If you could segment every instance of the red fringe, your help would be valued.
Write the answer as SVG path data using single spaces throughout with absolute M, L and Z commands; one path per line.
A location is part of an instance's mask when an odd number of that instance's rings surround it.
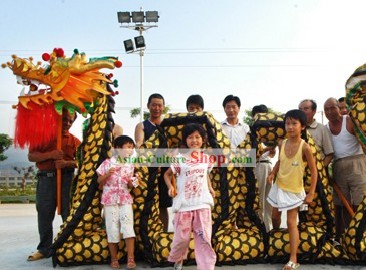
M 48 144 L 51 140 L 56 139 L 57 133 L 57 113 L 54 104 L 49 104 L 40 106 L 34 103 L 29 103 L 29 109 L 27 109 L 20 104 L 18 104 L 16 120 L 14 140 L 14 146 L 22 148 L 29 147 L 29 149 L 40 149 L 44 145 Z

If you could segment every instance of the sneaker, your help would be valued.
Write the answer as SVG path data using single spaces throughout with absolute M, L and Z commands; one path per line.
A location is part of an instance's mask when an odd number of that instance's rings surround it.
M 183 268 L 183 264 L 181 263 L 177 263 L 177 261 L 174 265 L 174 270 L 182 270 Z

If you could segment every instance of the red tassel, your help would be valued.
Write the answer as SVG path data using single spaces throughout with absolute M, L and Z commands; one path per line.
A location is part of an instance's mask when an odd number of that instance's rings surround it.
M 57 113 L 53 104 L 40 106 L 34 103 L 29 103 L 29 109 L 24 108 L 21 104 L 18 105 L 17 112 L 15 129 L 14 142 L 14 146 L 17 147 L 23 148 L 28 146 L 31 149 L 39 149 L 43 146 L 47 144 L 52 140 L 56 140 L 57 126 Z

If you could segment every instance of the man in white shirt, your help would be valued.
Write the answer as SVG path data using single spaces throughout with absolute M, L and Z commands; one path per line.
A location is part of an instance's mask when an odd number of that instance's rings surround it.
M 334 183 L 336 183 L 344 196 L 353 208 L 355 210 L 362 201 L 366 190 L 366 157 L 360 144 L 356 136 L 356 131 L 351 118 L 347 115 L 341 115 L 339 107 L 339 101 L 335 98 L 328 98 L 324 104 L 324 108 L 325 116 L 329 121 L 327 125 L 331 133 L 334 147 L 333 176 Z M 348 213 L 343 205 L 338 194 L 334 193 L 336 235 L 336 239 L 338 240 L 350 223 L 352 216 Z
M 231 148 L 235 148 L 245 139 L 246 135 L 249 130 L 249 126 L 238 119 L 238 115 L 240 111 L 241 102 L 238 96 L 229 95 L 225 97 L 223 103 L 223 107 L 227 117 L 224 121 L 221 122 L 222 127 L 224 132 L 229 139 L 231 143 Z

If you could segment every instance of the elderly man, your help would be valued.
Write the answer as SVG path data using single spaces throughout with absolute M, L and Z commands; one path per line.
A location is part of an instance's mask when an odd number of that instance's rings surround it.
M 334 149 L 333 148 L 333 144 L 330 131 L 322 124 L 317 122 L 314 117 L 316 113 L 317 109 L 317 105 L 315 101 L 311 99 L 306 99 L 301 101 L 299 105 L 299 109 L 305 113 L 307 120 L 307 130 L 311 135 L 323 159 L 325 167 L 329 165 L 333 158 Z
M 335 98 L 328 98 L 324 104 L 324 108 L 325 116 L 329 121 L 327 125 L 332 135 L 334 151 L 333 180 L 339 187 L 344 196 L 352 204 L 355 210 L 363 199 L 366 189 L 366 157 L 361 146 L 358 141 L 355 135 L 355 130 L 351 118 L 347 115 L 341 115 L 339 107 L 339 101 Z M 348 226 L 352 216 L 346 211 L 345 207 L 342 207 L 342 203 L 338 195 L 334 193 L 336 232 L 336 238 L 337 240 Z

